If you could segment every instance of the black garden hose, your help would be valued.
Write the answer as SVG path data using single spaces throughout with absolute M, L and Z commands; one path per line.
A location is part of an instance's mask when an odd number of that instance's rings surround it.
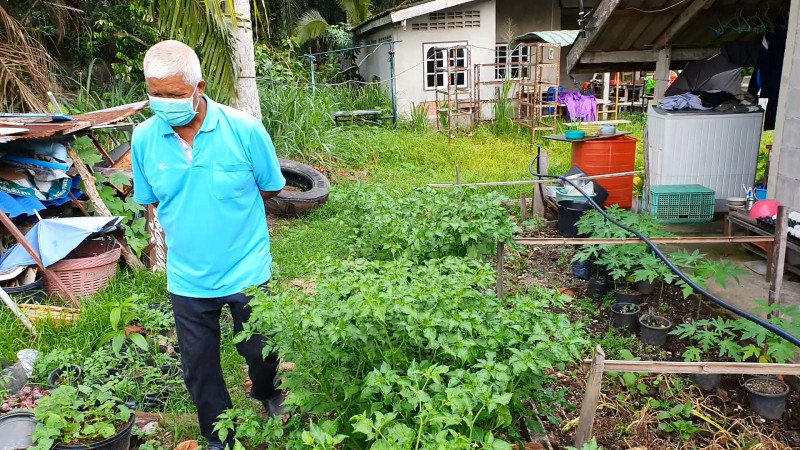
M 579 191 L 587 200 L 590 205 L 612 223 L 625 230 L 633 234 L 647 244 L 660 259 L 669 267 L 671 271 L 690 286 L 697 292 L 714 303 L 737 315 L 761 326 L 793 344 L 800 348 L 800 339 L 780 328 L 754 315 L 727 303 L 721 299 L 715 296 L 694 282 L 686 275 L 654 244 L 644 235 L 638 231 L 617 221 L 608 214 L 589 196 L 575 183 L 563 176 L 559 175 L 539 174 L 534 172 L 534 165 L 536 161 L 534 158 L 529 167 L 529 171 L 533 177 L 556 179 L 567 183 Z

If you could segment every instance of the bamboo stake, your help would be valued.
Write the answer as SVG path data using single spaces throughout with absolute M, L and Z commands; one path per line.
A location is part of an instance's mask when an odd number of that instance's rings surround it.
M 544 179 L 542 180 L 526 180 L 516 181 L 494 182 L 470 183 L 464 183 L 459 186 L 474 187 L 507 186 L 537 184 L 544 184 L 557 183 L 557 181 Z M 572 180 L 592 180 L 628 176 L 636 175 L 644 172 L 642 171 L 631 171 L 627 172 L 579 177 L 569 178 Z M 428 184 L 427 187 L 434 188 L 452 188 L 458 186 L 457 184 Z
M 774 238 L 771 236 L 720 236 L 698 237 L 687 236 L 681 237 L 649 238 L 653 243 L 660 244 L 704 244 L 737 243 L 773 242 Z M 608 239 L 588 238 L 516 238 L 515 243 L 522 245 L 606 245 L 629 244 L 638 244 L 644 242 L 637 238 Z
M 86 165 L 72 146 L 68 146 L 69 157 L 73 160 L 74 166 L 84 181 L 84 189 L 98 215 L 101 216 L 112 217 L 111 213 L 103 201 L 96 187 L 96 181 Z M 137 269 L 144 269 L 144 266 L 125 241 L 114 237 L 121 248 L 121 252 L 125 260 L 128 265 Z
M 0 287 L 0 297 L 6 305 L 23 325 L 30 331 L 32 335 L 37 336 L 38 334 L 35 328 L 28 318 L 20 310 L 16 304 L 4 290 Z
M 504 295 L 504 253 L 505 245 L 502 241 L 498 241 L 497 246 L 497 294 L 499 299 L 503 301 Z

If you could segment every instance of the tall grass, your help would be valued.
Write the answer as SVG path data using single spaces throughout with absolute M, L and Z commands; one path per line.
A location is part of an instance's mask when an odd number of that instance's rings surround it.
M 348 126 L 336 127 L 333 116 L 333 111 L 349 111 L 363 109 L 380 109 L 385 114 L 390 114 L 391 102 L 387 93 L 378 86 L 354 87 L 345 86 L 331 87 L 318 87 L 315 92 L 309 85 L 284 85 L 263 83 L 260 87 L 260 95 L 264 125 L 275 143 L 279 156 L 297 158 L 312 162 L 339 160 L 354 164 L 364 163 L 365 154 L 354 149 L 347 131 Z

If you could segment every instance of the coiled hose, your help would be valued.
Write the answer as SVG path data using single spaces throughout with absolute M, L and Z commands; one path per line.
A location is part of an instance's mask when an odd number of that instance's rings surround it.
M 539 174 L 534 172 L 534 164 L 538 161 L 534 158 L 529 167 L 529 171 L 531 175 L 540 179 L 546 178 L 559 180 L 567 183 L 580 192 L 587 200 L 591 206 L 601 214 L 609 221 L 619 227 L 633 234 L 640 239 L 653 250 L 653 251 L 670 269 L 674 273 L 682 280 L 692 287 L 695 291 L 714 303 L 731 312 L 737 315 L 761 326 L 800 348 L 800 339 L 780 328 L 754 315 L 727 303 L 701 287 L 692 280 L 686 275 L 654 244 L 644 235 L 638 231 L 628 226 L 617 221 L 608 214 L 588 195 L 575 183 L 571 180 L 563 176 L 559 175 Z

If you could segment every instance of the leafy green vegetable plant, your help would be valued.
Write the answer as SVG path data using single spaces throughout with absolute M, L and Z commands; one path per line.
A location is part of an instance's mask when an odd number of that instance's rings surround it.
M 745 319 L 727 319 L 719 317 L 714 319 L 706 319 L 678 325 L 671 333 L 690 342 L 683 354 L 685 361 L 701 361 L 715 353 L 720 357 L 725 357 L 738 361 L 755 360 L 759 362 L 771 362 L 784 363 L 794 356 L 796 349 L 792 344 L 757 324 Z M 800 310 L 796 305 L 788 306 L 770 305 L 762 300 L 756 300 L 758 311 L 770 317 L 768 321 L 796 335 L 800 332 Z
M 89 386 L 81 385 L 77 387 L 63 385 L 51 391 L 49 396 L 41 398 L 34 409 L 34 413 L 39 423 L 33 436 L 34 450 L 49 450 L 55 443 L 72 444 L 86 444 L 99 441 L 111 437 L 131 419 L 133 412 L 127 407 L 107 389 L 101 386 Z
M 136 293 L 134 295 L 125 299 L 117 299 L 107 304 L 110 308 L 109 319 L 112 330 L 102 337 L 99 343 L 99 347 L 103 345 L 111 340 L 113 352 L 118 355 L 128 339 L 135 345 L 145 351 L 148 349 L 148 344 L 146 339 L 139 333 L 126 333 L 126 327 L 136 318 L 135 307 L 139 297 Z
M 295 363 L 298 369 L 284 374 L 282 387 L 290 392 L 286 402 L 311 420 L 305 429 L 293 431 L 288 439 L 298 439 L 313 447 L 384 448 L 511 448 L 497 436 L 517 437 L 514 421 L 529 414 L 522 401 L 531 399 L 545 405 L 551 400 L 543 393 L 551 370 L 563 369 L 567 363 L 579 360 L 587 342 L 581 323 L 571 323 L 567 316 L 548 312 L 548 307 L 563 305 L 570 299 L 553 291 L 541 290 L 500 301 L 490 288 L 495 282 L 495 273 L 488 264 L 470 259 L 449 257 L 420 263 L 406 259 L 384 262 L 357 260 L 341 262 L 326 261 L 317 282 L 315 298 L 293 289 L 269 295 L 255 291 L 248 331 L 273 336 L 270 343 L 281 356 Z
M 340 199 L 347 207 L 348 212 L 340 218 L 349 230 L 347 240 L 355 256 L 378 260 L 409 259 L 417 261 L 448 256 L 465 256 L 477 258 L 495 254 L 497 240 L 512 244 L 514 233 L 519 230 L 502 204 L 505 198 L 495 192 L 481 193 L 474 189 L 461 189 L 453 191 L 436 191 L 432 189 L 418 189 L 409 194 L 387 191 L 377 186 L 353 188 Z

